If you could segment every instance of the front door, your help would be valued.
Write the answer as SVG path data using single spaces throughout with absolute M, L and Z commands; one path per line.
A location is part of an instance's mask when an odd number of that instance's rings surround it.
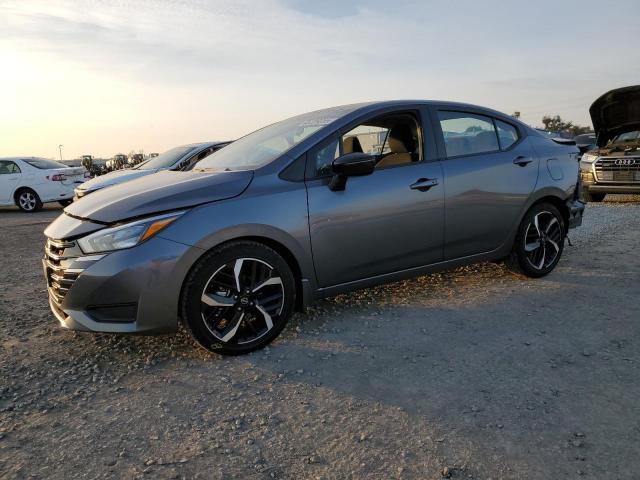
M 307 160 L 318 178 L 307 179 L 310 236 L 317 279 L 320 287 L 327 287 L 442 261 L 443 253 L 443 231 L 444 189 L 440 162 L 424 160 L 424 142 L 420 117 L 417 113 L 387 114 L 362 123 L 348 132 L 327 141 L 308 153 Z M 375 154 L 379 159 L 376 169 L 371 175 L 348 177 L 344 191 L 333 191 L 328 188 L 331 161 L 338 155 L 355 151 Z
M 0 204 L 8 204 L 13 203 L 13 194 L 18 184 L 21 174 L 20 169 L 15 162 L 4 160 L 0 160 Z

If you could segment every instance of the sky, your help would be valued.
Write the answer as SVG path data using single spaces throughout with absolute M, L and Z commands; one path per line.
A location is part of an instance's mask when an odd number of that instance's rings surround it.
M 336 105 L 384 99 L 432 99 L 470 102 L 510 113 L 520 110 L 523 121 L 538 127 L 544 114 L 558 114 L 581 125 L 590 125 L 588 106 L 601 94 L 613 88 L 640 83 L 640 29 L 637 0 L 609 2 L 587 0 L 518 2 L 483 0 L 470 1 L 252 0 L 94 0 L 0 1 L 0 156 L 29 155 L 58 158 L 61 143 L 64 160 L 87 154 L 108 158 L 121 151 L 161 152 L 179 144 L 201 141 L 234 139 L 264 125 L 304 112 Z

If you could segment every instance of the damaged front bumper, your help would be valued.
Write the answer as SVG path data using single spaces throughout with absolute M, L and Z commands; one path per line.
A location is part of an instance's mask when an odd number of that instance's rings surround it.
M 578 199 L 572 199 L 567 201 L 567 205 L 569 214 L 568 221 L 568 229 L 576 228 L 582 224 L 582 220 L 585 207 L 585 203 Z

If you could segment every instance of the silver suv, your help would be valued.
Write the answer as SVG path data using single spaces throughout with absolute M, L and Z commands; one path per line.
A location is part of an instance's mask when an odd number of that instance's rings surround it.
M 630 194 L 640 193 L 640 85 L 609 91 L 596 100 L 589 109 L 597 137 L 597 147 L 585 153 L 580 160 L 580 169 L 583 188 L 583 198 L 590 202 L 601 202 L 607 193 Z

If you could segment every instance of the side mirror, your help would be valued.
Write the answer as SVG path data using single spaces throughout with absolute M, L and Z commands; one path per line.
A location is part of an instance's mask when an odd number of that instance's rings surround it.
M 367 175 L 373 173 L 376 163 L 376 157 L 371 155 L 360 152 L 353 152 L 341 156 L 334 160 L 332 164 L 332 170 L 334 174 L 329 184 L 330 190 L 337 191 L 345 189 L 347 177 L 352 176 L 358 176 Z

